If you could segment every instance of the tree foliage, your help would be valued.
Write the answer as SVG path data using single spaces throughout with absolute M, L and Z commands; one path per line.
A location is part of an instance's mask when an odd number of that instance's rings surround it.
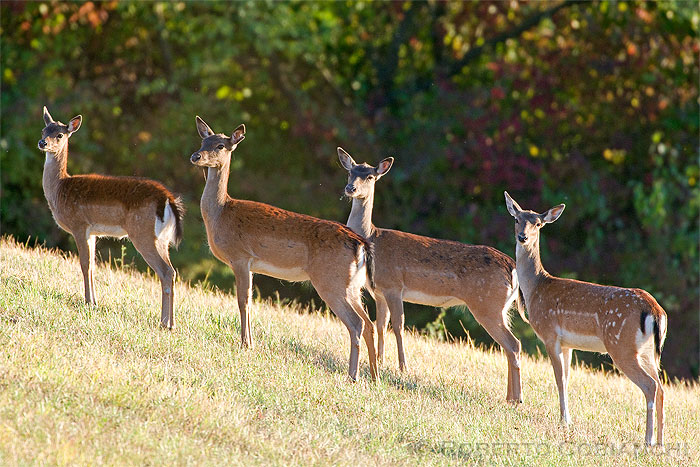
M 698 223 L 698 20 L 696 4 L 678 1 L 640 2 L 309 2 L 106 2 L 2 2 L 2 230 L 23 239 L 31 235 L 50 245 L 72 248 L 69 237 L 54 225 L 41 190 L 42 156 L 35 148 L 41 129 L 41 106 L 47 104 L 56 118 L 65 120 L 81 112 L 85 125 L 73 138 L 69 171 L 152 176 L 181 193 L 189 204 L 185 243 L 173 259 L 183 278 L 230 286 L 231 274 L 209 255 L 197 203 L 204 182 L 186 159 L 199 145 L 193 117 L 198 113 L 218 131 L 229 132 L 242 121 L 249 128 L 246 140 L 236 152 L 230 193 L 334 220 L 346 220 L 348 204 L 339 200 L 345 177 L 335 160 L 335 146 L 341 145 L 358 160 L 373 163 L 389 155 L 397 157 L 392 171 L 378 186 L 374 223 L 426 235 L 492 245 L 510 253 L 514 248 L 511 220 L 504 209 L 502 191 L 507 188 L 524 206 L 542 210 L 561 202 L 567 203 L 566 215 L 543 232 L 543 261 L 552 274 L 648 289 L 669 313 L 670 329 L 663 365 L 672 376 L 698 376 L 698 278 L 700 274 Z M 452 309 L 443 317 L 451 335 L 463 335 L 460 321 L 477 337 L 481 331 L 467 312 Z M 436 316 L 423 308 L 410 308 L 407 320 L 421 327 Z

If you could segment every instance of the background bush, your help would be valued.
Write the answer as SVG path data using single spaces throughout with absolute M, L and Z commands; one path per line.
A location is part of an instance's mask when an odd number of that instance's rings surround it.
M 335 147 L 341 145 L 359 161 L 374 163 L 389 155 L 397 157 L 393 170 L 377 186 L 375 224 L 421 234 L 495 246 L 513 256 L 514 240 L 502 193 L 505 188 L 525 207 L 541 211 L 563 201 L 568 205 L 563 217 L 543 231 L 543 263 L 557 275 L 650 290 L 669 314 L 669 333 L 662 363 L 671 376 L 698 378 L 699 343 L 698 166 L 698 9 L 693 2 L 396 2 L 388 3 L 336 2 L 137 3 L 111 2 L 2 2 L 1 216 L 3 233 L 73 250 L 72 238 L 54 224 L 41 190 L 43 155 L 35 148 L 42 127 L 41 106 L 47 104 L 54 117 L 65 122 L 79 112 L 85 123 L 72 139 L 69 171 L 148 176 L 161 180 L 187 201 L 186 239 L 172 259 L 184 280 L 205 280 L 225 289 L 232 287 L 232 274 L 209 253 L 198 205 L 204 180 L 187 158 L 199 145 L 193 116 L 199 114 L 217 131 L 229 133 L 241 122 L 247 124 L 247 139 L 235 153 L 230 194 L 333 220 L 346 221 L 350 205 L 340 199 L 346 176 L 336 162 Z M 441 314 L 428 307 L 409 306 L 407 323 L 440 336 L 465 336 L 465 329 L 478 341 L 491 341 L 465 310 L 455 308 Z M 315 299 L 309 286 L 283 286 L 276 280 L 255 278 L 261 293 Z M 529 351 L 535 350 L 536 338 L 521 322 L 518 334 Z M 102 258 L 120 254 L 116 243 L 102 240 Z M 136 253 L 127 243 L 127 261 Z

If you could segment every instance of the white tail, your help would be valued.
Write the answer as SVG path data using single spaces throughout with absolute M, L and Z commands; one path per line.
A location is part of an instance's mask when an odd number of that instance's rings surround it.
M 660 354 L 666 334 L 667 320 L 666 313 L 651 295 L 644 290 L 605 286 L 551 276 L 543 267 L 540 260 L 539 235 L 541 227 L 558 219 L 566 206 L 561 204 L 541 214 L 524 210 L 505 192 L 506 204 L 509 212 L 515 219 L 516 257 L 518 276 L 532 326 L 535 332 L 544 343 L 553 366 L 559 394 L 561 421 L 570 424 L 567 390 L 572 349 L 609 353 L 613 361 L 644 393 L 647 403 L 646 444 L 652 443 L 654 405 L 657 413 L 657 444 L 663 444 L 663 388 L 658 376 Z
M 338 157 L 349 175 L 344 194 L 352 199 L 352 208 L 347 225 L 354 231 L 373 242 L 376 252 L 376 286 L 374 293 L 377 305 L 378 359 L 383 360 L 385 331 L 390 314 L 397 345 L 400 370 L 404 370 L 406 366 L 402 335 L 404 322 L 403 301 L 433 306 L 443 307 L 466 304 L 476 319 L 505 351 L 508 361 L 507 401 L 521 402 L 520 343 L 510 331 L 508 311 L 518 295 L 517 280 L 514 261 L 506 255 L 490 247 L 464 244 L 457 242 L 424 237 L 394 230 L 377 228 L 371 223 L 375 182 L 390 170 L 394 158 L 383 159 L 376 168 L 366 164 L 357 164 L 342 148 L 338 148 Z
M 184 208 L 180 200 L 161 184 L 153 180 L 131 177 L 113 177 L 90 174 L 70 176 L 67 172 L 68 142 L 71 135 L 80 128 L 83 119 L 80 115 L 71 119 L 67 125 L 54 120 L 44 106 L 43 115 L 45 125 L 38 146 L 46 155 L 43 177 L 44 192 L 54 218 L 60 227 L 72 234 L 76 242 L 84 279 L 86 303 L 96 304 L 94 280 L 96 237 L 107 236 L 121 238 L 128 236 L 136 248 L 160 278 L 162 290 L 161 326 L 171 328 L 174 324 L 173 310 L 174 296 L 173 288 L 175 273 L 169 258 L 169 244 L 178 244 L 182 237 L 182 222 Z
M 208 173 L 200 205 L 211 250 L 216 257 L 232 268 L 235 275 L 239 309 L 241 316 L 241 337 L 243 346 L 251 346 L 253 342 L 248 309 L 252 287 L 252 272 L 292 281 L 311 281 L 317 292 L 348 329 L 351 341 L 349 375 L 353 380 L 357 380 L 360 336 L 364 337 L 368 349 L 371 377 L 375 380 L 378 376 L 374 339 L 374 327 L 361 302 L 361 290 L 372 277 L 373 250 L 370 243 L 341 224 L 291 212 L 257 202 L 233 199 L 227 193 L 231 154 L 245 137 L 245 128 L 242 124 L 229 136 L 214 133 L 204 121 L 197 117 L 197 128 L 202 139 L 202 145 L 191 157 L 191 163 L 207 169 Z

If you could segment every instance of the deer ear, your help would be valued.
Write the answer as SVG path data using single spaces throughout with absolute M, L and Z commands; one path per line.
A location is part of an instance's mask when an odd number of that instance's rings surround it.
M 353 168 L 356 164 L 352 157 L 343 149 L 341 147 L 337 147 L 337 153 L 342 167 L 349 171 Z
M 45 123 L 46 127 L 47 126 L 51 123 L 54 123 L 54 120 L 50 114 L 46 106 L 44 106 L 43 109 L 43 119 Z
M 204 139 L 214 134 L 214 133 L 208 125 L 198 116 L 196 116 L 196 126 L 199 134 L 202 139 Z
M 82 117 L 83 116 L 79 115 L 75 117 L 74 117 L 69 121 L 68 126 L 68 132 L 73 133 L 79 129 L 81 125 L 82 121 Z
M 377 177 L 380 177 L 387 173 L 393 165 L 394 159 L 393 157 L 388 157 L 380 161 L 380 162 L 377 167 L 376 170 Z
M 522 211 L 521 207 L 518 204 L 508 193 L 507 191 L 504 191 L 505 198 L 506 204 L 508 211 L 511 215 L 511 216 L 516 217 L 518 213 Z
M 560 216 L 565 208 L 565 204 L 560 204 L 550 209 L 545 213 L 540 216 L 544 223 L 551 223 L 557 220 Z
M 231 139 L 233 144 L 237 144 L 241 142 L 245 137 L 245 131 L 246 133 L 245 125 L 241 124 L 233 131 Z

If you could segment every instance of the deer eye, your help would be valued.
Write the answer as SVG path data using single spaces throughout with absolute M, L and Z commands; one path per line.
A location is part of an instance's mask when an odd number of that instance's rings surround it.
M 63 136 L 62 132 L 61 134 L 60 132 L 57 136 L 57 139 L 61 139 Z
M 223 144 L 219 144 L 217 147 L 219 150 L 224 149 L 225 146 Z

